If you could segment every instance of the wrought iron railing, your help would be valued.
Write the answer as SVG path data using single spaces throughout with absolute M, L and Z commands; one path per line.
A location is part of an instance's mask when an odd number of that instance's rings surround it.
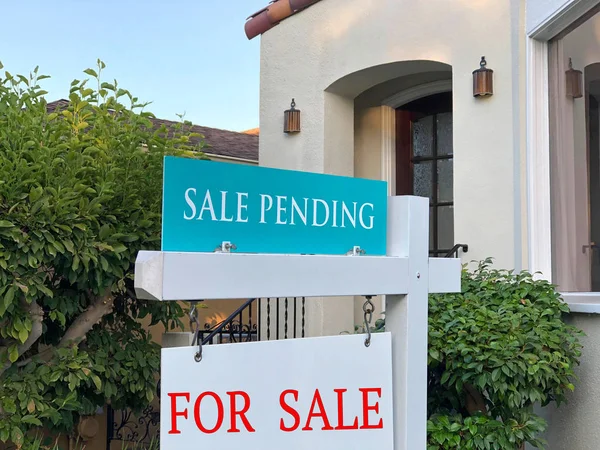
M 136 414 L 130 409 L 125 409 L 113 410 L 111 406 L 107 404 L 107 429 L 106 450 L 111 450 L 111 446 L 113 441 L 122 443 L 114 445 L 120 450 L 127 444 L 133 444 L 141 449 L 149 445 L 159 437 L 160 418 L 160 411 L 155 409 L 150 405 L 140 412 Z
M 252 298 L 246 301 L 227 318 L 213 326 L 209 324 L 205 324 L 203 329 L 199 330 L 197 339 L 204 345 L 209 345 L 221 343 L 246 342 L 255 341 L 260 339 L 260 332 L 259 327 L 260 317 L 261 299 Z M 253 314 L 254 304 L 258 302 L 258 314 Z
M 247 300 L 228 317 L 215 325 L 205 324 L 204 328 L 200 330 L 198 337 L 203 346 L 230 342 L 246 342 L 264 340 L 305 337 L 306 315 L 306 298 L 255 298 Z
M 460 250 L 467 254 L 469 248 L 468 244 L 455 244 L 452 248 L 433 250 L 429 252 L 429 257 L 439 257 L 448 258 L 457 257 Z
M 458 251 L 462 249 L 463 253 L 467 253 L 469 248 L 468 244 L 456 244 L 446 253 L 445 257 L 448 258 L 455 257 L 456 259 L 459 255 L 458 256 Z

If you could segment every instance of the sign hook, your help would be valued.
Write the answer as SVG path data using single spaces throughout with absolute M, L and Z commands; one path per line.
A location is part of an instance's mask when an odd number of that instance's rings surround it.
M 197 301 L 190 302 L 192 305 L 189 315 L 190 321 L 190 329 L 193 323 L 193 330 L 194 336 L 192 342 L 192 346 L 196 345 L 196 341 L 198 345 L 198 350 L 195 355 L 194 358 L 196 362 L 200 362 L 202 359 L 202 342 L 200 338 L 199 331 L 199 322 L 197 316 Z
M 371 331 L 370 326 L 372 319 L 372 315 L 374 310 L 374 306 L 371 300 L 372 296 L 369 295 L 365 296 L 366 300 L 363 305 L 364 317 L 364 323 L 367 333 L 367 337 L 365 340 L 365 346 L 368 347 L 370 346 L 371 338 Z

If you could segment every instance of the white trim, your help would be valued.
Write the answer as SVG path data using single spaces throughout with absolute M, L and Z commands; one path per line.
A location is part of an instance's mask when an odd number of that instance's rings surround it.
M 206 156 L 210 157 L 228 160 L 230 160 L 249 163 L 254 164 L 258 164 L 258 160 L 254 160 L 236 157 L 227 156 L 216 154 L 209 153 L 205 152 L 201 152 L 204 153 Z
M 600 0 L 571 0 L 547 16 L 544 20 L 540 22 L 531 29 L 527 29 L 527 34 L 533 38 L 544 41 L 548 41 L 563 31 L 574 22 L 600 3 Z
M 396 124 L 395 109 L 384 104 L 381 108 L 381 180 L 388 182 L 388 195 L 393 197 L 396 193 L 396 142 Z M 381 311 L 385 312 L 386 296 L 382 295 L 380 299 L 381 303 Z
M 600 314 L 600 292 L 585 292 L 577 293 L 570 292 L 566 293 L 562 293 L 561 296 L 565 303 L 567 303 L 572 313 L 579 313 Z
M 381 104 L 393 108 L 397 108 L 417 99 L 430 95 L 452 91 L 452 79 L 442 80 L 418 85 L 402 91 L 386 99 Z
M 395 134 L 395 110 L 392 108 L 384 105 L 381 109 L 381 134 L 381 180 L 388 182 L 388 196 L 395 196 L 395 165 L 396 161 Z
M 528 211 L 529 271 L 534 272 L 541 272 L 543 277 L 550 281 L 552 276 L 551 227 L 550 161 L 549 124 L 548 96 L 549 91 L 548 82 L 548 44 L 531 38 L 527 38 L 527 82 L 528 86 L 527 95 L 527 185 Z

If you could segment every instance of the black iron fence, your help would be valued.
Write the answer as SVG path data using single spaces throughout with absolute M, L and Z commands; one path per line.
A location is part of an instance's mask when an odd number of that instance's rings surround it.
M 223 343 L 244 342 L 305 337 L 306 317 L 306 297 L 295 298 L 254 298 L 246 301 L 226 319 L 214 325 L 206 324 L 203 329 L 199 330 L 199 338 L 203 345 L 211 345 Z
M 147 407 L 142 411 L 136 414 L 130 409 L 115 410 L 109 405 L 106 412 L 107 424 L 107 431 L 106 450 L 121 450 L 126 448 L 135 446 L 136 450 L 146 448 L 159 449 L 154 444 L 159 440 L 160 410 L 151 405 Z M 113 442 L 118 443 L 113 446 Z

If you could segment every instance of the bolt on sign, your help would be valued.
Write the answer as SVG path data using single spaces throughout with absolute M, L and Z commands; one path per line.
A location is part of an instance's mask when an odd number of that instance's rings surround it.
M 161 450 L 190 450 L 199 448 L 280 450 L 284 449 L 339 450 L 373 448 L 388 450 L 425 450 L 427 410 L 427 294 L 460 291 L 461 260 L 428 257 L 429 199 L 411 196 L 387 197 L 386 183 L 350 178 L 176 158 L 165 158 L 162 251 L 139 251 L 134 271 L 137 298 L 159 301 L 186 301 L 272 297 L 340 297 L 385 295 L 386 332 L 369 335 L 346 335 L 283 340 L 161 349 Z

